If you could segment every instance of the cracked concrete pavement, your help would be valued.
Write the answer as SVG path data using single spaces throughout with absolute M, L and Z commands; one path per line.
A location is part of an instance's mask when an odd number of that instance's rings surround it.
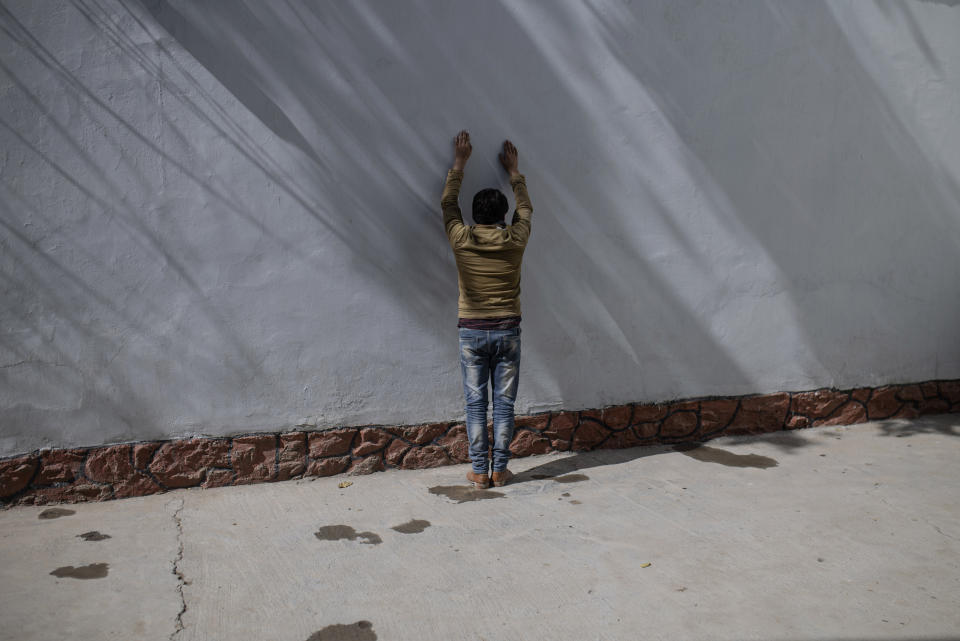
M 697 447 L 681 445 L 538 456 L 512 461 L 516 483 L 484 492 L 466 488 L 467 465 L 201 490 L 197 488 L 110 502 L 13 508 L 0 512 L 0 640 L 98 639 L 274 641 L 576 639 L 960 639 L 960 414 L 714 439 Z

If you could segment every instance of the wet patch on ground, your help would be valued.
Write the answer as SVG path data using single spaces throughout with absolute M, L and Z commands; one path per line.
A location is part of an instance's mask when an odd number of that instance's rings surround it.
M 111 538 L 110 535 L 101 533 L 97 531 L 91 531 L 76 535 L 79 538 L 81 538 L 85 541 L 100 541 Z
M 444 496 L 458 503 L 487 499 L 499 498 L 506 496 L 503 493 L 486 489 L 477 489 L 471 486 L 435 486 L 428 489 L 431 494 Z
M 381 537 L 375 533 L 371 532 L 357 532 L 353 527 L 345 525 L 330 525 L 320 527 L 315 533 L 316 537 L 321 540 L 331 541 L 344 539 L 349 540 L 359 540 L 363 544 L 378 544 L 382 543 Z
M 373 629 L 372 623 L 368 621 L 362 620 L 355 623 L 349 624 L 335 624 L 324 627 L 311 635 L 306 641 L 377 641 L 377 636 Z
M 66 577 L 80 579 L 90 579 L 103 578 L 107 576 L 109 563 L 94 563 L 84 566 L 64 566 L 56 569 L 48 574 L 61 578 Z
M 778 466 L 778 461 L 772 458 L 756 454 L 738 454 L 714 447 L 693 443 L 681 443 L 673 446 L 673 450 L 684 454 L 701 462 L 711 462 L 733 467 L 769 468 Z
M 413 519 L 405 523 L 390 528 L 403 534 L 421 533 L 432 524 L 426 520 Z
M 42 511 L 38 516 L 39 519 L 52 519 L 75 514 L 75 510 L 64 508 L 49 508 Z

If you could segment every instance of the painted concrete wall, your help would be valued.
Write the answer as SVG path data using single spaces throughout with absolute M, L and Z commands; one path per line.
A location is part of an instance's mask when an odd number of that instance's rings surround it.
M 324 2 L 2 1 L 0 19 L 0 456 L 42 447 L 327 425 L 450 420 L 463 416 L 456 343 L 456 274 L 437 206 L 455 132 L 466 127 L 475 141 L 461 202 L 484 186 L 509 188 L 494 155 L 505 136 L 516 142 L 536 212 L 523 270 L 523 352 L 519 412 L 630 402 L 960 377 L 960 9 L 955 2 L 594 2 L 437 0 Z

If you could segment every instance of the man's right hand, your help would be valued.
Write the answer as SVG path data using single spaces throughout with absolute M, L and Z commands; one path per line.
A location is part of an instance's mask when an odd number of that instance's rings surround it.
M 509 140 L 505 140 L 503 144 L 503 152 L 499 154 L 499 160 L 507 172 L 512 176 L 519 175 L 518 164 L 518 153 L 516 148 Z

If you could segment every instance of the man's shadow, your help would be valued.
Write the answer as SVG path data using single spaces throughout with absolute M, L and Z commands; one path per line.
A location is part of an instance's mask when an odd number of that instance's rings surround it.
M 761 441 L 768 442 L 785 451 L 811 445 L 804 436 L 782 431 L 750 435 L 737 435 L 731 440 L 711 445 L 711 437 L 700 440 L 650 444 L 621 449 L 601 449 L 579 452 L 573 455 L 541 464 L 515 474 L 511 483 L 518 483 L 548 479 L 561 483 L 589 480 L 582 470 L 595 467 L 625 463 L 641 458 L 674 452 L 682 453 L 699 462 L 707 462 L 732 467 L 765 469 L 779 466 L 777 459 L 754 453 L 738 453 L 725 449 L 723 445 L 743 445 Z
M 702 443 L 679 443 L 675 444 L 656 444 L 620 449 L 602 449 L 578 452 L 573 455 L 544 463 L 515 474 L 510 484 L 520 483 L 548 479 L 561 483 L 588 480 L 588 477 L 581 471 L 596 467 L 624 463 L 642 458 L 671 452 L 688 450 L 699 447 Z

